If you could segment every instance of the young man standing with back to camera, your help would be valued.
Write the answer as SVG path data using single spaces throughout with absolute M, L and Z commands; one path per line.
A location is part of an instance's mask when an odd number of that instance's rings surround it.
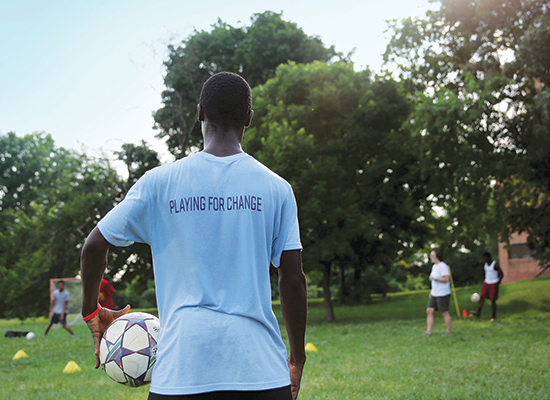
M 95 342 L 97 368 L 99 364 L 98 352 L 101 335 L 115 318 L 128 312 L 129 307 L 119 311 L 103 309 L 96 303 L 109 245 L 126 246 L 134 242 L 148 243 L 152 250 L 158 308 L 161 326 L 156 363 L 153 372 L 149 399 L 215 399 L 288 400 L 297 398 L 303 367 L 306 359 L 304 346 L 307 308 L 306 285 L 301 263 L 301 250 L 295 198 L 289 184 L 243 151 L 241 145 L 245 128 L 249 126 L 253 115 L 250 87 L 241 76 L 223 71 L 205 81 L 197 110 L 205 143 L 203 151 L 147 172 L 128 193 L 125 199 L 102 219 L 88 237 L 82 251 L 81 268 L 83 287 L 83 316 L 95 315 L 87 322 Z M 278 269 L 282 313 L 288 335 L 290 350 L 288 357 L 271 307 L 270 262 Z

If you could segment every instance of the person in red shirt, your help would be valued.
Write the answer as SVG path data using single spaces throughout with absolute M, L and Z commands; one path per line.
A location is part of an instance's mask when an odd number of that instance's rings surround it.
M 100 288 L 99 299 L 99 303 L 102 307 L 110 309 L 114 309 L 114 303 L 113 298 L 116 291 L 107 279 L 103 278 L 101 282 Z

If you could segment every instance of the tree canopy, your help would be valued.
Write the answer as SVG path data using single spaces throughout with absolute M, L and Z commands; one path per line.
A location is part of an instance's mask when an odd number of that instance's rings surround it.
M 100 219 L 117 203 L 122 199 L 128 188 L 106 157 L 92 157 L 57 147 L 50 135 L 36 133 L 19 137 L 12 132 L 0 136 L 0 260 L 0 318 L 22 318 L 46 314 L 49 308 L 48 291 L 49 278 L 73 277 L 79 273 L 79 253 L 84 240 Z M 141 243 L 124 248 L 113 248 L 107 270 L 113 274 L 124 273 L 126 280 L 144 288 L 152 278 L 150 249 Z M 128 163 L 129 179 L 136 179 L 148 169 L 159 163 L 156 154 L 143 143 L 139 146 L 128 144 L 124 146 L 125 154 L 120 156 Z
M 327 62 L 338 55 L 333 47 L 326 48 L 318 37 L 306 35 L 296 24 L 282 19 L 282 15 L 270 10 L 251 16 L 251 25 L 247 27 L 234 27 L 220 20 L 212 26 L 212 31 L 196 31 L 178 46 L 169 46 L 169 55 L 166 63 L 165 89 L 162 94 L 163 107 L 154 113 L 155 126 L 159 131 L 158 138 L 165 138 L 168 149 L 177 159 L 185 156 L 190 148 L 200 146 L 202 138 L 197 120 L 196 108 L 203 83 L 213 74 L 222 71 L 229 71 L 241 74 L 253 88 L 273 76 L 279 64 L 289 61 L 300 63 L 307 63 L 317 60 Z
M 252 15 L 250 26 L 236 28 L 219 20 L 210 31 L 196 31 L 178 46 L 169 46 L 162 108 L 154 113 L 155 125 L 171 153 L 179 158 L 200 147 L 202 140 L 196 120 L 196 107 L 203 82 L 216 72 L 227 70 L 241 74 L 252 85 L 255 114 L 251 128 L 245 132 L 244 149 L 290 182 L 297 197 L 304 253 L 304 266 L 310 282 L 322 285 L 328 320 L 333 320 L 332 298 L 353 302 L 365 301 L 373 293 L 385 293 L 392 287 L 425 288 L 420 274 L 430 267 L 421 255 L 434 244 L 441 246 L 453 268 L 455 283 L 474 283 L 480 278 L 473 268 L 488 245 L 494 251 L 497 232 L 505 241 L 512 232 L 527 232 L 534 256 L 550 266 L 550 7 L 547 0 L 443 0 L 423 17 L 392 22 L 392 36 L 385 55 L 386 63 L 396 65 L 396 74 L 374 75 L 370 70 L 355 71 L 350 61 L 278 14 L 270 11 Z M 127 179 L 122 179 L 106 157 L 92 157 L 55 146 L 50 134 L 36 133 L 20 137 L 11 132 L 0 137 L 0 317 L 25 317 L 47 313 L 47 280 L 78 274 L 78 254 L 86 235 L 146 171 L 160 164 L 158 154 L 145 143 L 124 144 L 116 156 L 127 165 Z M 152 263 L 149 247 L 138 244 L 112 250 L 107 270 L 112 274 L 124 274 L 129 296 L 146 291 L 151 295 Z
M 550 107 L 549 77 L 550 67 L 550 9 L 546 0 L 475 0 L 467 2 L 455 0 L 442 0 L 440 9 L 428 12 L 424 18 L 402 20 L 393 24 L 393 34 L 385 58 L 399 66 L 401 78 L 409 81 L 411 94 L 416 104 L 411 120 L 411 128 L 422 141 L 427 164 L 432 162 L 432 168 L 426 169 L 435 205 L 445 208 L 454 243 L 478 240 L 484 230 L 498 230 L 505 241 L 513 231 L 529 232 L 529 242 L 535 256 L 545 263 L 550 262 L 548 247 L 550 235 L 549 169 L 550 161 L 549 113 Z
M 329 65 L 319 62 L 304 65 L 290 63 L 279 67 L 274 78 L 253 90 L 255 117 L 252 126 L 245 134 L 244 149 L 290 181 L 298 201 L 302 240 L 305 248 L 304 261 L 306 271 L 321 270 L 324 276 L 324 289 L 329 319 L 334 319 L 330 314 L 330 281 L 332 267 L 341 268 L 345 297 L 354 294 L 364 296 L 379 291 L 386 293 L 380 275 L 388 271 L 398 254 L 403 256 L 425 239 L 426 231 L 420 220 L 419 204 L 425 196 L 415 173 L 417 166 L 414 141 L 400 128 L 411 108 L 396 82 L 373 76 L 369 71 L 354 72 L 352 65 L 340 63 Z M 346 287 L 346 275 L 352 278 Z
M 47 282 L 53 277 L 76 276 L 79 269 L 78 254 L 83 241 L 102 215 L 107 212 L 120 197 L 120 182 L 116 171 L 103 159 L 96 159 L 56 147 L 50 135 L 40 133 L 18 137 L 13 132 L 0 136 L 0 168 L 2 172 L 0 235 L 0 317 L 24 317 L 42 315 L 49 309 Z

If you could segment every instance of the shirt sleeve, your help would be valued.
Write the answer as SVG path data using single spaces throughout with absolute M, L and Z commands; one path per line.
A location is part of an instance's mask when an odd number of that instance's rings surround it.
M 444 263 L 441 263 L 439 270 L 439 277 L 449 276 L 450 274 L 450 270 L 447 264 L 443 262 Z
M 124 200 L 116 206 L 98 223 L 98 227 L 101 233 L 108 242 L 116 246 L 129 246 L 135 242 L 146 243 L 150 244 L 150 202 L 148 182 L 149 182 L 149 175 L 147 172 L 128 192 Z
M 302 248 L 299 231 L 299 226 L 296 201 L 290 185 L 288 185 L 288 193 L 284 202 L 281 208 L 281 215 L 279 229 L 273 242 L 271 263 L 276 267 L 280 267 L 280 259 L 283 251 L 292 250 L 301 250 Z

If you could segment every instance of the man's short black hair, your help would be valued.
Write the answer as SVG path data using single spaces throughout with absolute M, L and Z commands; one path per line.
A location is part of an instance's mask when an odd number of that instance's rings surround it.
M 484 258 L 485 257 L 489 257 L 487 258 L 491 259 L 491 254 L 487 251 L 483 253 Z
M 437 250 L 434 250 L 435 255 L 439 261 L 443 261 L 443 254 L 441 250 L 439 249 L 435 249 Z
M 208 79 L 204 84 L 201 91 L 199 102 L 205 113 L 209 121 L 224 128 L 242 129 L 245 123 L 245 119 L 252 108 L 251 90 L 246 80 L 237 74 L 229 72 L 219 72 Z

